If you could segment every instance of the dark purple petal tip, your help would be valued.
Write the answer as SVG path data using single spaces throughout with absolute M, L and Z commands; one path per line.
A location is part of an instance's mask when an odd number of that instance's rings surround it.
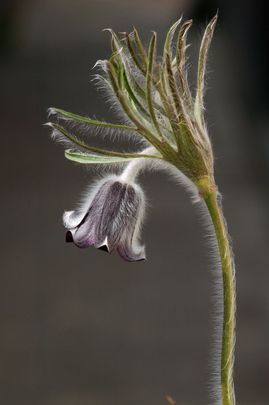
M 71 231 L 67 231 L 65 237 L 65 241 L 66 243 L 70 243 L 74 242 L 72 233 Z
M 103 245 L 98 247 L 98 249 L 105 252 L 110 253 L 110 252 L 107 245 L 105 244 Z

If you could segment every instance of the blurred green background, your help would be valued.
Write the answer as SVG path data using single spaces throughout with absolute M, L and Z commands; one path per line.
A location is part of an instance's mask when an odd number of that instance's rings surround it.
M 65 160 L 60 146 L 55 146 L 42 124 L 47 121 L 46 110 L 52 106 L 105 119 L 113 119 L 111 109 L 90 81 L 96 60 L 108 57 L 110 40 L 102 28 L 111 27 L 117 31 L 130 31 L 136 26 L 147 44 L 151 30 L 157 30 L 161 42 L 170 25 L 183 13 L 195 21 L 190 38 L 191 61 L 195 66 L 198 46 L 204 26 L 219 8 L 219 20 L 210 55 L 207 98 L 208 124 L 216 155 L 216 178 L 224 197 L 224 208 L 233 242 L 237 268 L 238 316 L 235 379 L 238 402 L 243 405 L 267 405 L 269 401 L 269 355 L 268 188 L 269 149 L 268 130 L 268 32 L 264 2 L 249 3 L 238 0 L 135 0 L 43 0 L 29 1 L 2 0 L 0 4 L 0 98 L 1 130 L 1 264 L 0 304 L 1 316 L 0 351 L 0 404 L 9 405 L 165 405 L 165 395 L 169 394 L 176 399 L 178 405 L 199 405 L 208 403 L 209 356 L 212 339 L 212 271 L 203 226 L 185 191 L 163 173 L 149 173 L 141 178 L 148 200 L 147 217 L 143 232 L 148 260 L 142 263 L 125 263 L 115 254 L 110 256 L 94 249 L 80 250 L 64 243 L 64 231 L 61 221 L 62 212 L 75 206 L 83 190 L 96 176 L 97 170 L 88 171 Z

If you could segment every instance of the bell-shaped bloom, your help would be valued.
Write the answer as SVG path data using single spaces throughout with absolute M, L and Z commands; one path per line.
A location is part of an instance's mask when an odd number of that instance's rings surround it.
M 65 212 L 63 219 L 64 225 L 68 230 L 66 234 L 66 242 L 72 242 L 77 246 L 81 248 L 92 246 L 108 252 L 117 250 L 121 257 L 128 261 L 136 261 L 145 259 L 145 248 L 139 244 L 139 230 L 143 218 L 145 205 L 144 195 L 142 190 L 136 183 L 128 183 L 124 181 L 119 177 L 114 176 L 101 180 L 86 199 L 80 210 Z

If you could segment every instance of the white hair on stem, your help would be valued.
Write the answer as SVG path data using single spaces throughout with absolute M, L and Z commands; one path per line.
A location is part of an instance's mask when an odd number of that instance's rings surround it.
M 204 239 L 207 247 L 206 251 L 210 266 L 209 265 L 210 276 L 212 284 L 210 299 L 212 303 L 212 315 L 211 320 L 212 338 L 209 347 L 210 352 L 209 361 L 209 381 L 208 385 L 209 397 L 212 405 L 221 405 L 221 377 L 220 373 L 221 357 L 221 345 L 223 321 L 223 286 L 220 256 L 215 232 L 213 224 L 204 200 L 200 196 L 197 188 L 191 180 L 173 166 L 166 162 L 162 161 L 154 161 L 150 159 L 134 159 L 126 165 L 120 177 L 126 181 L 134 181 L 141 171 L 145 169 L 160 170 L 168 171 L 177 182 L 185 188 L 190 196 L 192 203 L 195 205 L 198 219 L 204 231 Z M 154 148 L 151 147 L 144 150 L 143 153 L 152 153 Z M 219 202 L 222 196 L 218 194 Z
M 206 255 L 210 265 L 208 268 L 212 285 L 210 292 L 210 299 L 212 311 L 211 320 L 211 333 L 209 334 L 211 337 L 209 344 L 209 380 L 207 386 L 210 402 L 213 405 L 221 405 L 221 377 L 220 373 L 221 357 L 221 345 L 223 321 L 223 283 L 222 278 L 221 263 L 217 241 L 213 224 L 205 203 L 203 199 L 200 199 L 196 205 L 197 209 L 197 214 L 198 220 L 204 231 L 204 241 L 207 248 L 206 251 Z

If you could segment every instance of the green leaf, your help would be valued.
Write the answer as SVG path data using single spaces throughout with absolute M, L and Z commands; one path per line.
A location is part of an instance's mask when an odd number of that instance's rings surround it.
M 132 58 L 135 64 L 142 73 L 145 74 L 145 69 L 140 62 L 133 47 L 132 42 L 132 41 L 129 34 L 127 33 L 125 33 L 126 43 L 127 47 Z
M 198 123 L 202 126 L 204 125 L 203 108 L 204 86 L 205 88 L 204 82 L 206 67 L 207 60 L 209 48 L 211 43 L 218 15 L 215 15 L 211 21 L 210 21 L 205 30 L 202 40 L 199 53 L 198 67 L 197 80 L 197 89 L 195 101 L 195 107 L 194 112 Z
M 145 50 L 139 35 L 137 30 L 134 27 L 134 39 L 139 53 L 141 58 L 143 61 L 145 67 L 146 67 L 148 62 L 147 58 L 147 54 Z
M 187 50 L 186 41 L 187 34 L 192 24 L 192 20 L 188 20 L 182 25 L 179 31 L 177 42 L 176 53 L 176 58 L 179 80 L 179 81 L 183 95 L 183 97 L 186 101 L 186 103 L 190 111 L 193 111 L 193 106 L 191 94 L 188 84 L 187 78 L 186 59 L 186 48 Z
M 155 112 L 153 105 L 152 94 L 153 72 L 155 54 L 156 50 L 156 42 L 157 36 L 155 32 L 154 32 L 150 41 L 148 52 L 148 62 L 146 74 L 146 93 L 148 106 L 151 118 L 155 128 L 157 132 L 161 139 L 163 137 L 160 128 L 159 124 L 156 117 Z
M 109 123 L 96 120 L 92 119 L 88 117 L 82 116 L 57 108 L 51 108 L 50 111 L 51 114 L 58 114 L 64 117 L 66 117 L 74 121 L 78 122 L 82 124 L 91 125 L 95 126 L 112 128 L 119 129 L 124 129 L 132 131 L 136 131 L 138 129 L 136 128 L 128 125 L 120 124 Z
M 115 94 L 128 117 L 137 127 L 139 133 L 159 151 L 162 153 L 163 146 L 161 142 L 147 127 L 144 122 L 143 116 L 137 112 L 137 110 L 133 108 L 133 106 L 130 102 L 129 98 L 124 91 L 121 90 L 120 85 L 117 74 L 114 67 L 108 60 L 106 66 L 110 81 L 113 88 Z
M 172 25 L 168 32 L 166 36 L 163 53 L 164 60 L 165 58 L 167 53 L 170 53 L 171 49 L 172 42 L 173 40 L 174 34 L 177 28 L 181 22 L 182 21 L 182 17 Z
M 120 163 L 124 163 L 129 161 L 133 159 L 131 158 L 119 157 L 109 156 L 105 156 L 87 153 L 71 152 L 73 151 L 67 150 L 65 152 L 65 157 L 69 160 L 79 163 L 86 164 L 105 164 Z
M 123 74 L 124 87 L 126 90 L 129 96 L 132 100 L 136 106 L 141 112 L 147 116 L 148 116 L 148 114 L 146 110 L 145 110 L 143 106 L 138 99 L 129 82 L 127 76 L 126 71 L 124 71 Z
M 74 135 L 73 135 L 66 130 L 66 129 L 55 123 L 49 123 L 45 125 L 47 125 L 58 131 L 65 137 L 74 144 L 79 146 L 80 148 L 93 152 L 93 154 L 110 157 L 118 157 L 126 159 L 139 158 L 151 158 L 162 159 L 162 155 L 155 155 L 139 153 L 127 153 L 112 151 L 93 146 L 87 144 L 79 139 Z M 76 152 L 74 153 L 78 153 L 80 152 Z
M 111 37 L 112 45 L 112 49 L 113 53 L 115 52 L 119 52 L 121 50 L 122 46 L 122 44 L 116 33 L 111 29 L 109 28 L 103 29 L 104 33 L 106 31 L 110 33 Z

